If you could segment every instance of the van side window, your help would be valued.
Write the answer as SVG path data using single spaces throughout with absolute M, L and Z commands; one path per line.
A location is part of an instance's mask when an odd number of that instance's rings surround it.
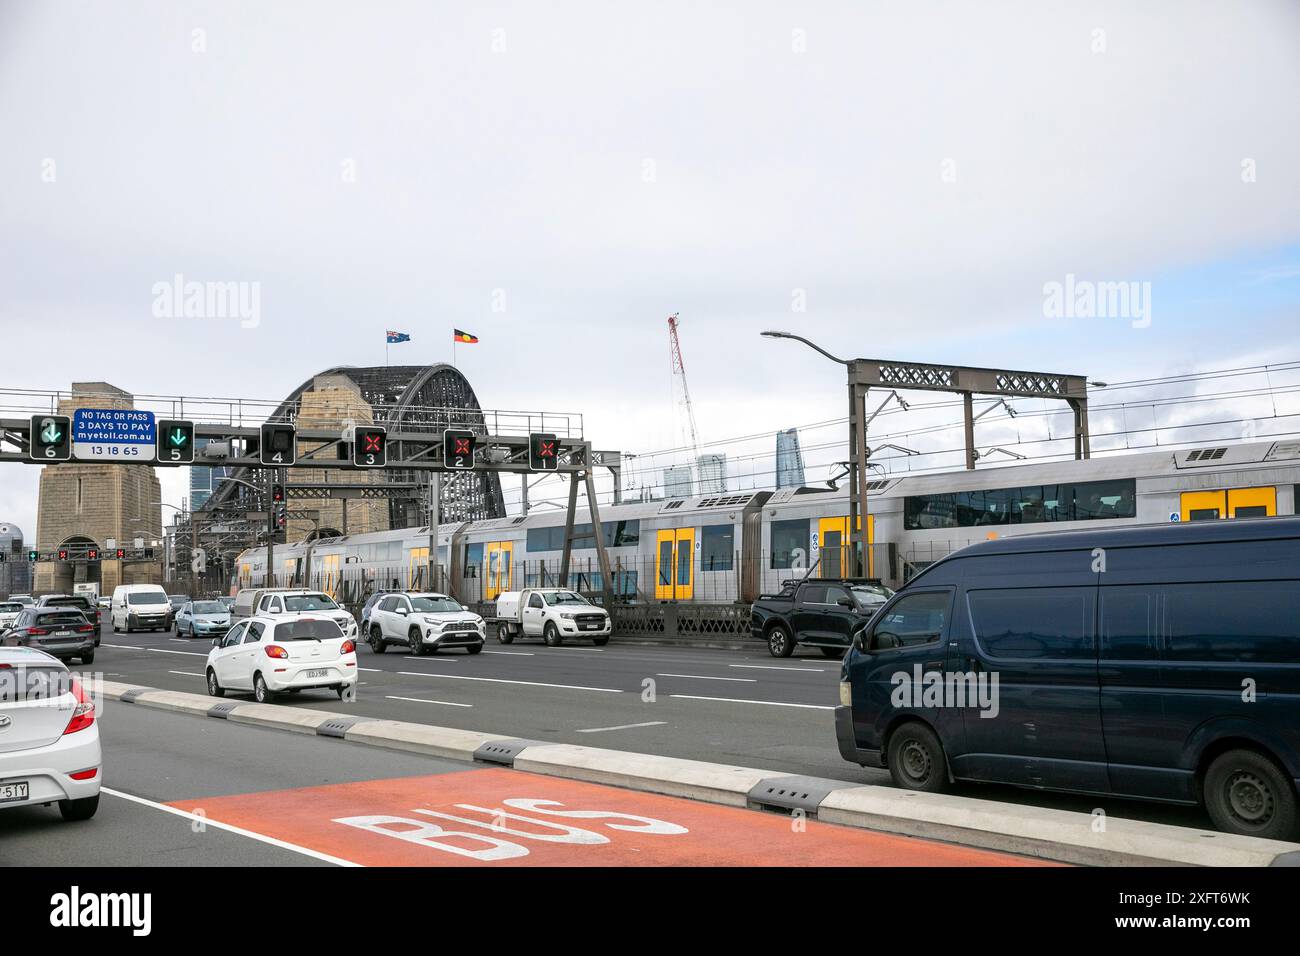
M 950 602 L 950 595 L 946 592 L 930 592 L 905 596 L 892 606 L 876 624 L 871 637 L 871 650 L 878 651 L 936 643 L 942 639 Z
M 1255 582 L 1219 582 L 1163 586 L 1167 637 L 1165 659 L 1181 661 L 1276 663 L 1295 663 L 1300 640 L 1300 581 L 1259 581 Z
M 1101 657 L 1112 660 L 1158 660 L 1161 654 L 1160 641 L 1159 588 L 1139 586 L 1116 586 L 1101 588 Z
M 973 628 L 977 641 L 990 657 L 1008 659 L 1087 659 L 1095 656 L 1092 621 L 1093 587 L 1072 588 L 1003 589 L 971 591 L 967 594 Z

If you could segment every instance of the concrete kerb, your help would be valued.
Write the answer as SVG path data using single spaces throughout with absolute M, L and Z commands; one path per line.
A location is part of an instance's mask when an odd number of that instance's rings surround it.
M 920 793 L 692 760 L 556 743 L 530 743 L 513 755 L 513 769 L 732 806 L 803 809 L 821 821 L 1084 865 L 1134 865 L 1247 866 L 1296 865 L 1300 860 L 1300 845 L 1131 820 L 940 794 Z M 313 734 L 326 722 L 350 721 L 341 738 L 357 743 L 469 762 L 480 749 L 497 742 L 514 751 L 519 737 L 389 720 L 357 718 L 331 711 L 237 702 L 227 718 L 238 722 Z M 133 704 L 177 712 L 205 715 L 215 702 L 210 697 L 105 681 L 100 688 L 109 700 L 135 690 Z M 791 790 L 790 799 L 782 801 L 781 790 Z

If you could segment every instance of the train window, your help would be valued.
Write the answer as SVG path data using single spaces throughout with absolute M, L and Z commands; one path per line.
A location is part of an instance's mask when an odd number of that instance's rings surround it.
M 463 578 L 475 578 L 479 576 L 478 569 L 483 560 L 483 543 L 467 543 L 464 548 Z
M 701 563 L 701 571 L 732 571 L 735 551 L 734 540 L 734 525 L 722 525 L 706 526 L 702 528 Z
M 639 520 L 612 522 L 602 522 L 606 547 L 621 547 L 634 546 L 639 543 Z M 526 543 L 526 551 L 559 551 L 563 550 L 564 534 L 564 527 L 561 525 L 552 527 L 528 529 Z M 590 522 L 574 525 L 573 549 L 594 549 L 596 545 Z
M 792 519 L 771 522 L 770 567 L 775 569 L 807 568 L 807 557 L 810 539 L 810 524 L 808 519 Z
M 907 530 L 917 530 L 1136 517 L 1136 483 L 1132 478 L 1119 480 L 1042 485 L 909 496 L 904 500 L 904 522 Z

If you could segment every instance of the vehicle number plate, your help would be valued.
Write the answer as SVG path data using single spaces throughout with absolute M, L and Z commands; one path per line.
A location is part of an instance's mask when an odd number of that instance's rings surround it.
M 18 782 L 5 784 L 0 783 L 0 802 L 8 802 L 28 799 L 29 795 L 29 786 L 28 782 Z
M 322 678 L 328 676 L 328 671 L 323 669 L 318 669 L 314 670 L 310 670 L 305 673 L 305 676 L 310 679 L 313 678 Z

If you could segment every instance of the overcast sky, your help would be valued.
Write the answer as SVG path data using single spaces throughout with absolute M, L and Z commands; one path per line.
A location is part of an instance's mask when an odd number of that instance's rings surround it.
M 386 328 L 413 336 L 391 352 L 394 363 L 450 361 L 453 326 L 481 337 L 456 355 L 485 407 L 580 411 L 597 446 L 635 452 L 679 444 L 664 317 L 680 311 L 683 351 L 702 438 L 714 440 L 843 416 L 842 372 L 798 344 L 759 339 L 762 328 L 798 329 L 838 354 L 1065 371 L 1110 381 L 1300 357 L 1300 2 L 990 3 L 580 3 L 84 2 L 0 0 L 0 366 L 5 387 L 66 388 L 73 380 L 106 380 L 133 392 L 281 398 L 310 374 L 336 364 L 382 364 Z M 254 328 L 236 316 L 158 317 L 153 287 L 179 274 L 193 281 L 256 283 L 260 304 Z M 1046 314 L 1044 286 L 1070 275 L 1086 281 L 1151 283 L 1147 320 Z M 36 468 L 0 470 L 0 517 L 35 535 Z M 179 504 L 183 477 L 171 473 L 164 494 Z

